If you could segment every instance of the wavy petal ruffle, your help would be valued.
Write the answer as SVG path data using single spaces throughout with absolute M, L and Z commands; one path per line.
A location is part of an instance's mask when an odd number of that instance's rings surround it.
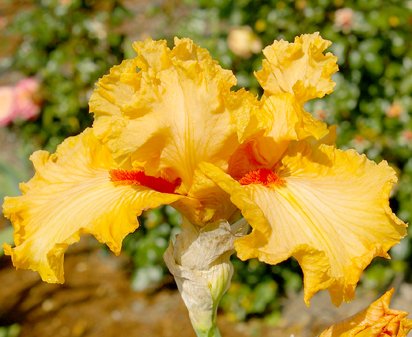
M 167 46 L 165 41 L 146 41 L 133 45 L 138 55 L 135 59 L 129 60 L 114 68 L 99 81 L 90 101 L 90 109 L 95 115 L 94 127 L 98 138 L 108 145 L 117 159 L 128 159 L 136 169 L 144 167 L 145 174 L 157 176 L 160 172 L 171 180 L 180 178 L 182 183 L 179 193 L 187 193 L 193 180 L 193 174 L 199 162 L 207 161 L 225 169 L 229 157 L 238 145 L 238 135 L 231 111 L 235 111 L 245 104 L 242 99 L 245 95 L 244 91 L 234 92 L 229 89 L 237 82 L 231 71 L 222 69 L 206 50 L 198 47 L 189 39 L 175 39 L 175 46 L 171 51 Z
M 323 39 L 317 32 L 313 34 L 304 34 L 295 38 L 294 44 L 283 40 L 277 41 L 263 50 L 265 57 L 262 64 L 262 70 L 255 73 L 255 75 L 267 95 L 277 94 L 283 92 L 293 93 L 299 101 L 304 102 L 314 98 L 320 98 L 332 92 L 335 84 L 330 77 L 338 70 L 337 61 L 337 57 L 330 53 L 323 54 L 324 50 L 330 46 L 331 42 Z
M 411 329 L 412 331 L 412 319 L 407 318 L 408 313 L 406 312 L 389 308 L 391 298 L 395 289 L 391 289 L 365 309 L 351 317 L 343 321 L 333 325 L 323 332 L 319 337 L 381 337 L 385 336 L 402 337 L 406 337 Z
M 288 148 L 275 173 L 279 178 L 278 183 L 265 185 L 257 183 L 242 185 L 218 169 L 209 164 L 202 164 L 202 171 L 230 195 L 232 202 L 237 206 L 253 228 L 252 233 L 237 240 L 235 247 L 241 259 L 257 258 L 269 264 L 276 264 L 292 256 L 297 259 L 304 273 L 305 295 L 306 303 L 319 290 L 328 289 L 333 301 L 337 306 L 343 300 L 350 300 L 362 272 L 375 256 L 388 257 L 387 251 L 406 234 L 405 224 L 392 213 L 388 200 L 391 189 L 396 180 L 395 172 L 384 162 L 377 164 L 351 150 L 343 151 L 327 145 L 312 147 L 307 143 L 299 142 Z
M 63 282 L 63 263 L 64 253 L 68 245 L 78 241 L 81 234 L 90 233 L 100 241 L 107 244 L 114 253 L 119 254 L 123 238 L 138 227 L 137 217 L 143 210 L 176 201 L 180 195 L 160 193 L 142 186 L 118 184 L 111 181 L 109 170 L 115 168 L 115 163 L 106 147 L 101 145 L 90 128 L 80 135 L 66 139 L 58 148 L 54 155 L 44 151 L 36 151 L 31 158 L 36 170 L 34 177 L 27 183 L 21 184 L 22 196 L 14 197 L 6 197 L 3 207 L 4 214 L 12 221 L 15 231 L 14 238 L 16 247 L 5 246 L 6 254 L 11 255 L 14 265 L 18 268 L 31 269 L 39 272 L 43 280 L 50 282 Z

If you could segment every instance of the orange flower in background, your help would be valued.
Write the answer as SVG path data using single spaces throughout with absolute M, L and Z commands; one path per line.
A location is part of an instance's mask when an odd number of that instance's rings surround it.
M 398 102 L 395 101 L 390 105 L 386 111 L 386 116 L 390 118 L 400 118 L 400 117 L 404 111 L 403 105 Z
M 395 289 L 391 289 L 366 309 L 343 321 L 333 325 L 323 332 L 319 337 L 406 337 L 409 331 L 412 330 L 412 319 L 407 318 L 408 313 L 403 311 L 395 310 L 389 308 L 390 301 Z
M 406 234 L 405 224 L 392 213 L 387 199 L 397 176 L 385 161 L 377 164 L 352 150 L 342 151 L 335 147 L 335 129 L 316 119 L 304 109 L 304 102 L 331 93 L 335 84 L 330 77 L 337 71 L 336 57 L 323 51 L 331 44 L 316 33 L 297 37 L 293 44 L 282 40 L 264 48 L 263 69 L 255 74 L 265 92 L 260 99 L 243 89 L 233 92 L 236 79 L 231 71 L 222 69 L 206 50 L 198 47 L 190 39 L 175 39 L 174 49 L 168 48 L 165 41 L 148 40 L 133 44 L 138 56 L 112 68 L 109 74 L 100 79 L 90 101 L 90 109 L 95 118 L 93 127 L 63 142 L 52 156 L 44 151 L 34 152 L 32 159 L 37 172 L 29 182 L 21 186 L 22 196 L 4 199 L 4 213 L 15 224 L 15 247 L 6 246 L 5 250 L 12 258 L 15 266 L 39 271 L 43 279 L 50 282 L 63 282 L 63 255 L 68 245 L 77 242 L 81 233 L 90 233 L 119 254 L 123 237 L 138 227 L 136 216 L 146 209 L 169 203 L 177 209 L 192 223 L 200 228 L 219 221 L 235 221 L 242 214 L 252 228 L 252 232 L 236 240 L 235 248 L 240 259 L 256 258 L 268 264 L 276 264 L 291 257 L 296 258 L 303 270 L 306 303 L 319 290 L 328 289 L 335 304 L 351 299 L 362 271 L 375 256 L 389 257 L 387 251 Z

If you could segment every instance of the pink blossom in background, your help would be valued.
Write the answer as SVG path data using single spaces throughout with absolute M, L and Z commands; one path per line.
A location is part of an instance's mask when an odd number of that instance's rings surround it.
M 15 104 L 16 114 L 22 119 L 26 120 L 31 119 L 39 114 L 40 110 L 40 106 L 38 102 L 36 102 L 35 97 L 39 89 L 39 83 L 36 79 L 32 78 L 26 78 L 17 83 L 15 90 Z
M 17 83 L 14 87 L 8 86 L 0 87 L 0 126 L 4 126 L 18 119 L 25 120 L 32 119 L 38 115 L 40 111 L 40 105 L 38 100 L 36 100 L 40 85 L 38 81 L 34 78 L 25 78 Z
M 315 112 L 316 117 L 321 120 L 324 121 L 326 120 L 327 116 L 327 111 L 323 109 L 317 109 Z
M 350 32 L 353 25 L 354 17 L 354 11 L 350 8 L 344 8 L 337 10 L 335 13 L 335 27 L 338 27 L 337 28 L 345 33 L 349 33 Z
M 0 87 L 0 126 L 4 126 L 8 124 L 13 120 L 15 119 L 14 100 L 14 87 L 8 86 L 2 86 L 4 87 Z
M 404 130 L 401 135 L 403 139 L 404 143 L 411 143 L 412 141 L 412 131 L 410 130 Z

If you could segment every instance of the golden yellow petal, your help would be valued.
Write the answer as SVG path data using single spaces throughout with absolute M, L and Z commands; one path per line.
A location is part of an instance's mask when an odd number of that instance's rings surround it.
M 222 188 L 231 195 L 231 200 L 241 211 L 253 228 L 252 233 L 236 241 L 236 250 L 241 259 L 257 258 L 269 264 L 276 264 L 292 256 L 297 259 L 304 273 L 304 290 L 306 303 L 319 290 L 328 289 L 333 302 L 337 305 L 352 298 L 357 283 L 362 272 L 375 256 L 388 257 L 387 251 L 406 234 L 406 225 L 391 212 L 388 200 L 391 189 L 397 179 L 394 171 L 384 162 L 377 164 L 351 150 L 343 151 L 327 145 L 322 145 L 318 148 L 312 147 L 302 141 L 289 147 L 276 172 L 284 184 L 268 186 L 253 184 L 242 186 L 225 174 L 212 166 L 202 165 L 202 170 Z
M 305 34 L 295 38 L 294 43 L 290 43 L 283 40 L 277 41 L 263 50 L 266 59 L 263 60 L 262 69 L 254 74 L 265 91 L 265 95 L 270 95 L 285 92 L 294 94 L 300 102 L 305 102 L 314 98 L 320 98 L 332 92 L 335 84 L 330 77 L 338 70 L 336 57 L 330 53 L 323 54 L 324 50 L 330 46 L 331 42 L 321 38 L 318 32 L 313 34 Z
M 255 167 L 273 167 L 282 156 L 291 141 L 313 138 L 313 142 L 318 142 L 330 133 L 326 124 L 316 119 L 303 109 L 301 105 L 291 93 L 281 93 L 264 98 L 260 107 L 253 103 L 245 105 L 243 109 L 244 113 L 237 113 L 238 129 L 243 130 L 242 135 L 239 140 L 243 143 L 230 158 L 229 165 L 229 174 L 236 178 L 251 170 Z
M 313 137 L 318 140 L 328 134 L 327 125 L 323 122 L 314 118 L 312 115 L 304 110 L 301 105 L 292 94 L 286 93 L 282 93 L 266 97 L 264 101 L 261 114 L 271 116 L 264 119 L 268 120 L 272 119 L 271 123 L 267 123 L 267 131 L 265 135 L 270 137 L 277 142 L 296 140 L 301 140 L 309 137 Z
M 319 337 L 382 337 L 386 336 L 401 337 L 406 337 L 408 333 L 412 328 L 412 320 L 407 318 L 408 313 L 406 312 L 390 309 L 389 306 L 391 298 L 395 289 L 391 289 L 384 294 L 384 295 L 374 302 L 366 309 L 343 321 L 333 325 L 323 332 Z
M 206 50 L 198 47 L 189 39 L 175 39 L 175 47 L 170 51 L 165 42 L 147 40 L 134 45 L 138 55 L 135 59 L 122 63 L 99 81 L 91 99 L 90 108 L 95 115 L 94 127 L 98 138 L 107 143 L 117 160 L 130 159 L 135 167 L 143 167 L 148 175 L 157 175 L 164 171 L 171 180 L 178 178 L 183 179 L 179 193 L 187 193 L 193 180 L 193 173 L 200 161 L 209 161 L 222 168 L 227 167 L 227 160 L 238 144 L 238 135 L 231 111 L 236 110 L 245 105 L 242 99 L 244 92 L 237 93 L 229 90 L 237 82 L 231 71 L 222 69 Z
M 43 280 L 50 282 L 63 282 L 63 255 L 68 245 L 78 241 L 81 234 L 90 233 L 100 241 L 107 244 L 117 255 L 120 251 L 123 238 L 138 227 L 137 216 L 145 209 L 176 201 L 180 196 L 172 194 L 163 194 L 144 187 L 116 184 L 110 180 L 109 170 L 115 168 L 115 163 L 106 147 L 102 146 L 93 134 L 92 129 L 88 129 L 80 135 L 66 139 L 58 148 L 54 155 L 44 151 L 36 151 L 31 158 L 36 170 L 34 177 L 27 183 L 21 185 L 23 196 L 13 197 L 6 197 L 3 207 L 4 214 L 12 221 L 15 230 L 14 237 L 16 248 L 5 247 L 6 254 L 11 255 L 14 265 L 18 268 L 31 269 L 39 272 Z
M 261 103 L 254 94 L 243 89 L 240 90 L 228 97 L 228 106 L 232 118 L 231 122 L 236 125 L 239 143 L 242 143 L 251 138 L 264 133 L 268 129 L 268 125 L 273 125 L 273 116 L 270 114 L 262 110 Z M 242 101 L 242 105 L 238 103 Z
M 185 198 L 178 200 L 171 205 L 179 210 L 190 222 L 199 226 L 204 226 L 205 224 L 223 219 L 230 219 L 231 217 L 237 210 L 236 206 L 233 205 L 230 200 L 230 196 L 224 191 L 220 187 L 204 174 L 200 170 L 196 170 L 194 176 L 192 185 Z

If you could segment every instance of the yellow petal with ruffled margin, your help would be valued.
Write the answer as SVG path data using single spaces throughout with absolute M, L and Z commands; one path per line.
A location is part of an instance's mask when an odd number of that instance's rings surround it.
M 243 144 L 238 148 L 229 160 L 229 168 L 228 173 L 233 177 L 237 178 L 255 167 L 273 167 L 282 156 L 291 141 L 310 139 L 315 142 L 318 142 L 326 137 L 330 133 L 326 124 L 321 121 L 317 120 L 307 112 L 303 108 L 294 95 L 287 93 L 282 93 L 264 97 L 260 105 L 251 102 L 242 109 L 235 111 L 235 115 L 237 122 L 239 131 L 241 135 L 239 139 Z
M 105 76 L 99 81 L 90 101 L 90 109 L 95 115 L 94 127 L 98 138 L 107 143 L 117 159 L 129 158 L 136 168 L 144 168 L 146 174 L 153 175 L 163 173 L 173 180 L 177 178 L 183 179 L 178 193 L 187 193 L 193 180 L 193 173 L 200 161 L 208 161 L 224 169 L 227 165 L 227 160 L 238 144 L 236 125 L 230 112 L 245 104 L 242 99 L 244 91 L 236 93 L 229 89 L 237 82 L 231 71 L 222 69 L 206 50 L 198 47 L 189 39 L 175 39 L 175 46 L 171 51 L 167 46 L 165 41 L 154 41 L 148 40 L 133 44 L 139 56 L 112 69 L 109 75 Z
M 319 337 L 382 337 L 386 336 L 399 337 L 406 337 L 411 329 L 412 331 L 412 319 L 407 318 L 408 313 L 406 312 L 389 308 L 391 298 L 395 289 L 391 289 L 365 309 L 351 317 L 343 321 L 333 325 L 323 332 Z
M 117 255 L 120 251 L 123 238 L 138 227 L 137 217 L 144 209 L 157 207 L 162 204 L 168 204 L 181 198 L 177 195 L 160 193 L 141 186 L 119 185 L 110 181 L 109 170 L 116 167 L 108 149 L 100 144 L 94 136 L 90 128 L 80 135 L 66 139 L 58 148 L 54 155 L 44 151 L 36 151 L 31 158 L 36 170 L 34 177 L 27 183 L 21 184 L 22 196 L 14 197 L 6 197 L 3 207 L 4 213 L 12 222 L 15 230 L 14 239 L 16 247 L 5 246 L 6 254 L 11 255 L 14 265 L 18 268 L 31 269 L 39 272 L 43 280 L 49 282 L 63 282 L 63 256 L 67 246 L 79 240 L 80 234 L 89 233 L 93 235 L 100 241 L 107 244 Z
M 304 34 L 295 38 L 294 43 L 290 43 L 283 40 L 277 41 L 263 50 L 266 59 L 263 60 L 262 69 L 254 74 L 265 91 L 265 95 L 270 95 L 285 92 L 291 93 L 295 95 L 299 101 L 304 102 L 314 98 L 320 98 L 332 92 L 335 84 L 330 77 L 338 70 L 336 57 L 330 53 L 323 54 L 324 50 L 330 46 L 331 42 L 321 38 L 318 32 L 313 34 Z
M 239 143 L 242 143 L 249 139 L 265 132 L 273 123 L 273 117 L 271 114 L 262 112 L 262 102 L 256 98 L 258 97 L 242 88 L 234 95 L 229 97 L 234 101 L 231 105 L 230 113 L 232 118 L 231 122 L 236 125 Z M 236 102 L 242 101 L 242 104 L 236 104 Z
M 316 119 L 309 113 L 304 110 L 301 105 L 292 94 L 286 93 L 283 93 L 265 97 L 262 108 L 261 114 L 270 116 L 263 119 L 272 121 L 270 123 L 266 123 L 267 129 L 265 135 L 273 139 L 277 142 L 295 140 L 302 140 L 309 137 L 313 137 L 318 140 L 328 134 L 328 131 L 326 123 Z
M 280 93 L 269 96 L 265 96 L 258 102 L 254 96 L 247 91 L 239 90 L 239 97 L 245 104 L 232 112 L 234 123 L 236 123 L 239 135 L 239 141 L 243 143 L 249 139 L 262 135 L 269 137 L 276 143 L 293 140 L 301 140 L 310 137 L 317 139 L 324 137 L 328 132 L 326 123 L 316 119 L 309 113 L 305 111 L 300 103 L 293 94 L 287 93 Z
M 266 186 L 259 184 L 242 185 L 210 164 L 202 164 L 202 171 L 213 180 L 231 196 L 231 200 L 240 210 L 253 228 L 252 233 L 237 240 L 235 247 L 241 259 L 257 258 L 269 264 L 276 264 L 292 256 L 297 259 L 304 273 L 304 290 L 306 304 L 318 290 L 328 289 L 333 302 L 338 305 L 344 300 L 350 300 L 362 272 L 375 256 L 389 257 L 386 252 L 406 234 L 406 225 L 391 212 L 388 200 L 391 189 L 396 180 L 396 175 L 386 162 L 382 162 L 378 165 L 352 150 L 342 151 L 327 145 L 322 145 L 318 148 L 312 148 L 303 141 L 289 148 L 276 172 L 283 183 Z

